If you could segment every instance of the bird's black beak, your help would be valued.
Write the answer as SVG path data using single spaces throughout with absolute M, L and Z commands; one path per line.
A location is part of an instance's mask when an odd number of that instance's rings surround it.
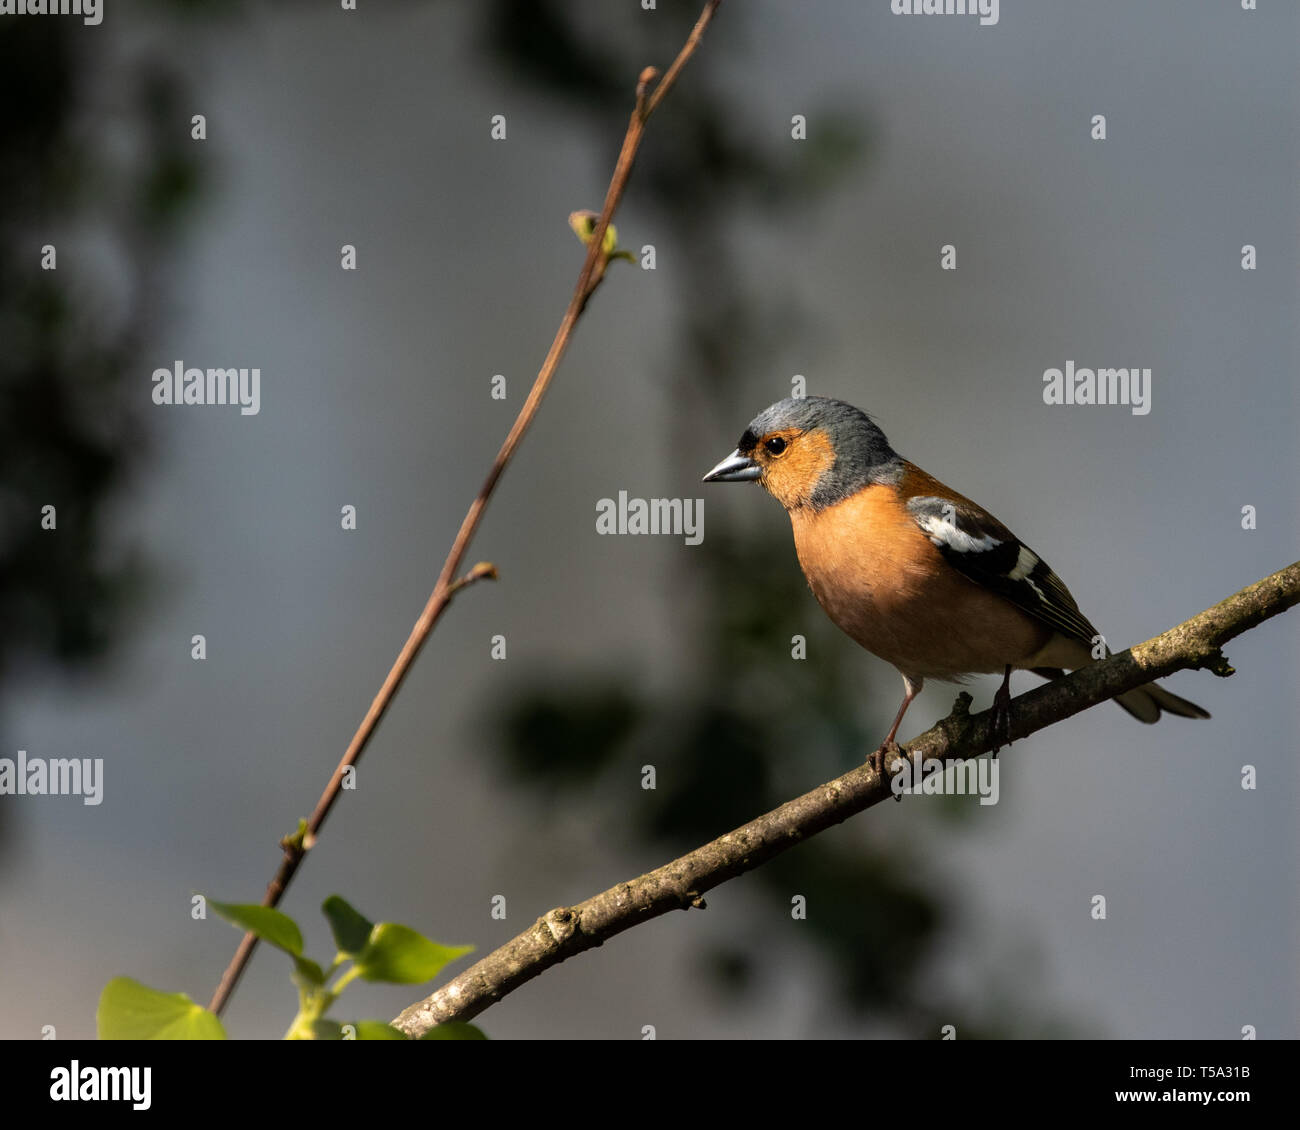
M 761 474 L 761 468 L 753 459 L 740 453 L 737 449 L 719 463 L 703 477 L 702 482 L 741 482 L 758 480 Z

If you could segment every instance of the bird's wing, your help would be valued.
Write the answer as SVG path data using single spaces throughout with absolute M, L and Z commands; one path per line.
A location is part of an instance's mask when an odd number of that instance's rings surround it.
M 1072 595 L 1050 566 L 994 517 L 966 498 L 926 495 L 913 497 L 906 502 L 907 510 L 931 542 L 939 549 L 945 560 L 970 580 L 1009 599 L 1016 606 L 1061 633 L 1091 645 L 1098 632 L 1079 609 Z

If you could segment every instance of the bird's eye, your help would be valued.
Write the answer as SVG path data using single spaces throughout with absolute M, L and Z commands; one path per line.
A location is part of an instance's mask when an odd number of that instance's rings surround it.
M 778 435 L 764 440 L 764 446 L 768 453 L 773 456 L 779 456 L 785 451 L 787 444 L 786 440 Z

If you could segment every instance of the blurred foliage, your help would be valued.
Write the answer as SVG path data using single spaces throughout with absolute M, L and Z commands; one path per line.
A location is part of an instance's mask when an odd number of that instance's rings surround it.
M 19 662 L 78 665 L 105 654 L 142 572 L 131 551 L 111 535 L 107 510 L 144 451 L 143 435 L 126 386 L 161 290 L 161 262 L 197 197 L 201 174 L 197 145 L 190 140 L 184 75 L 165 59 L 144 53 L 128 67 L 107 61 L 96 29 L 69 18 L 0 20 L 0 97 L 12 111 L 0 116 L 0 182 L 6 186 L 6 204 L 0 214 L 0 439 L 0 673 Z M 56 531 L 41 528 L 42 506 L 56 507 Z M 42 248 L 55 247 L 56 270 L 42 269 Z M 116 92 L 110 103 L 102 97 L 106 85 Z
M 147 403 L 128 388 L 151 320 L 160 312 L 164 259 L 191 213 L 202 178 L 198 146 L 190 142 L 185 73 L 159 50 L 141 50 L 128 62 L 103 51 L 102 29 L 73 18 L 0 19 L 0 180 L 6 195 L 0 214 L 0 566 L 0 675 L 47 665 L 75 671 L 104 656 L 121 635 L 134 595 L 145 582 L 141 556 L 115 532 L 110 511 L 147 449 L 135 404 Z M 56 529 L 42 529 L 43 507 L 55 507 Z M 42 269 L 45 246 L 56 249 L 56 270 Z M 158 10 L 201 8 L 199 3 L 158 3 Z M 5 848 L 14 831 L 13 818 L 0 821 Z
M 715 531 L 689 557 L 692 576 L 679 578 L 701 610 L 677 687 L 653 699 L 613 656 L 600 670 L 523 676 L 503 717 L 495 703 L 484 730 L 497 736 L 494 751 L 512 780 L 534 791 L 549 812 L 560 805 L 609 830 L 611 842 L 647 842 L 643 855 L 659 858 L 689 850 L 863 760 L 885 731 L 889 718 L 867 712 L 866 662 L 815 608 L 797 565 L 786 522 L 774 515 L 769 531 L 751 541 Z M 796 302 L 774 281 L 740 266 L 737 233 L 747 221 L 782 222 L 834 189 L 848 169 L 872 156 L 866 121 L 828 108 L 793 161 L 783 125 L 764 140 L 742 135 L 738 124 L 754 120 L 714 78 L 745 39 L 746 7 L 728 4 L 648 132 L 628 193 L 641 207 L 653 206 L 685 279 L 676 313 L 683 356 L 670 394 L 689 407 L 673 443 L 714 456 L 727 449 L 760 405 L 746 400 L 744 373 L 766 367 L 800 318 Z M 835 998 L 814 1003 L 810 1015 L 837 1015 L 881 1033 L 936 1038 L 942 1024 L 956 1024 L 963 1037 L 1061 1033 L 1017 992 L 997 1000 L 938 999 L 931 974 L 942 944 L 965 940 L 954 895 L 925 867 L 923 849 L 870 837 L 870 825 L 846 847 L 845 836 L 820 835 L 746 877 L 765 892 L 750 928 L 736 930 L 736 942 L 701 954 L 699 971 L 724 999 L 739 1003 L 779 976 L 788 957 L 769 943 L 771 915 L 789 916 L 791 893 L 806 895 L 810 909 L 802 936 L 819 963 L 831 969 Z M 654 19 L 630 23 L 603 15 L 594 5 L 542 0 L 493 0 L 482 7 L 485 45 L 509 76 L 561 101 L 615 152 L 630 108 L 632 79 L 649 60 L 666 67 L 699 12 L 698 2 L 661 3 Z M 635 806 L 626 805 L 628 765 L 656 767 L 658 787 Z M 953 804 L 930 805 L 920 823 L 933 831 L 973 808 L 956 797 Z M 902 689 L 892 682 L 870 689 L 877 709 L 893 708 Z M 809 663 L 789 660 L 790 637 L 809 632 Z M 728 421 L 726 433 L 704 432 L 701 421 Z

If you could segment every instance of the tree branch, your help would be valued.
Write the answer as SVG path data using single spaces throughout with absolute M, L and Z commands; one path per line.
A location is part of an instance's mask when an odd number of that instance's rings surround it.
M 505 995 L 555 965 L 641 923 L 672 910 L 704 906 L 703 893 L 754 868 L 808 838 L 892 796 L 889 773 L 877 774 L 868 763 L 649 873 L 609 889 L 577 905 L 553 909 L 524 932 L 427 997 L 404 1010 L 392 1023 L 414 1037 L 443 1022 L 470 1020 Z M 1205 668 L 1224 678 L 1234 672 L 1220 650 L 1224 643 L 1300 602 L 1300 565 L 1297 561 L 1153 639 L 1013 699 L 1010 729 L 1012 738 L 1021 738 L 1124 692 L 1182 669 Z M 962 693 L 949 716 L 907 745 L 904 752 L 918 771 L 924 759 L 973 758 L 995 746 L 991 710 L 970 716 L 970 695 Z M 903 766 L 899 759 L 889 769 Z
M 346 771 L 359 760 L 423 646 L 456 591 L 488 574 L 478 567 L 460 581 L 454 580 L 499 480 L 535 416 L 589 300 L 603 278 L 611 254 L 604 247 L 604 235 L 624 193 L 649 118 L 676 81 L 687 62 L 694 53 L 721 0 L 708 0 L 687 40 L 661 82 L 654 66 L 643 69 L 635 91 L 635 103 L 601 213 L 588 242 L 588 251 L 575 288 L 551 346 L 523 406 L 502 445 L 479 492 L 468 509 L 428 601 L 304 827 L 280 842 L 284 853 L 279 868 L 267 888 L 261 905 L 276 907 L 340 794 Z M 211 1000 L 209 1010 L 221 1014 L 257 944 L 257 936 L 245 933 Z

